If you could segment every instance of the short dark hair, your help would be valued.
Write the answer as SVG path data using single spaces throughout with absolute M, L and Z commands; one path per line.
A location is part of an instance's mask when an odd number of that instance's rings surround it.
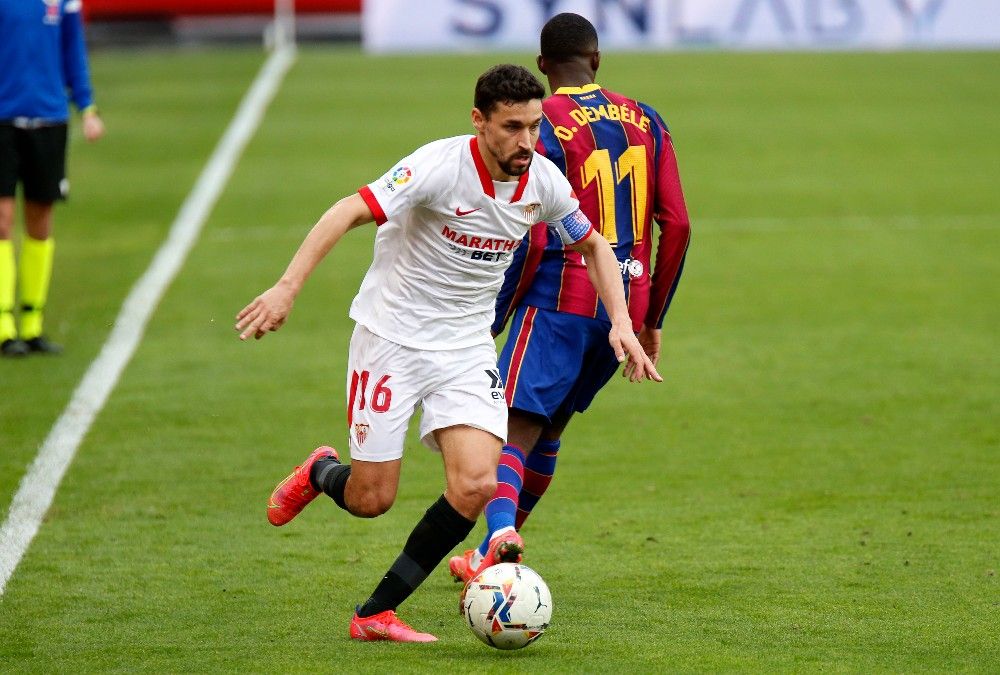
M 540 39 L 540 55 L 547 59 L 557 61 L 564 61 L 583 56 L 588 56 L 598 50 L 598 36 L 595 28 L 592 23 L 582 16 L 572 13 L 561 13 L 551 18 L 542 28 Z
M 474 99 L 474 106 L 488 118 L 498 103 L 510 104 L 526 102 L 533 99 L 544 99 L 546 90 L 538 79 L 524 67 L 511 64 L 501 64 L 492 67 L 480 76 L 476 84 Z

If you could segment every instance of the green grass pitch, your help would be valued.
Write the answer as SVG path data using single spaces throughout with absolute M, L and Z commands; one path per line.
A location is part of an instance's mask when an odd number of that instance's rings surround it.
M 598 672 L 621 666 L 633 672 L 1000 671 L 1000 192 L 1000 53 L 606 55 L 600 82 L 657 106 L 673 130 L 694 230 L 685 274 L 664 330 L 663 385 L 613 382 L 567 432 L 556 480 L 525 529 L 529 563 L 547 579 L 556 605 L 550 633 L 522 653 L 499 653 L 479 644 L 457 617 L 458 588 L 440 568 L 400 610 L 406 620 L 441 637 L 436 645 L 355 644 L 347 639 L 348 617 L 394 558 L 413 524 L 444 487 L 440 461 L 410 436 L 398 500 L 390 513 L 372 522 L 349 518 L 324 498 L 280 531 L 265 521 L 265 502 L 273 484 L 317 444 L 344 446 L 344 381 L 350 301 L 368 264 L 374 228 L 351 233 L 310 280 L 285 329 L 259 343 L 241 344 L 232 330 L 234 312 L 277 277 L 308 228 L 333 200 L 374 178 L 415 147 L 434 138 L 468 132 L 474 78 L 496 60 L 532 63 L 529 55 L 369 58 L 349 49 L 302 52 L 111 398 L 81 446 L 45 522 L 0 599 L 0 672 Z M 0 509 L 3 513 L 43 439 L 107 335 L 126 292 L 146 267 L 264 57 L 259 51 L 173 52 L 95 54 L 92 69 L 109 133 L 91 147 L 75 137 L 71 149 L 72 200 L 57 210 L 57 261 L 48 315 L 50 336 L 68 347 L 62 358 L 0 362 Z

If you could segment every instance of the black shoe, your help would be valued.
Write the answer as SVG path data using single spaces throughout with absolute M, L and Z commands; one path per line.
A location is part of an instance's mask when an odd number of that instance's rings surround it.
M 39 336 L 23 341 L 29 351 L 33 353 L 50 354 L 60 354 L 63 350 L 61 346 L 51 342 L 43 336 Z
M 0 346 L 0 354 L 5 357 L 19 357 L 27 355 L 30 350 L 26 342 L 15 338 L 4 340 Z

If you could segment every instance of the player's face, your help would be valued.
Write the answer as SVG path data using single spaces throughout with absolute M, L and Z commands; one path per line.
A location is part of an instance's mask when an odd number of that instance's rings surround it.
M 488 118 L 477 110 L 473 110 L 473 123 L 482 136 L 484 146 L 502 173 L 508 177 L 519 176 L 528 171 L 539 135 L 542 116 L 542 104 L 538 98 L 510 105 L 498 103 L 491 112 Z

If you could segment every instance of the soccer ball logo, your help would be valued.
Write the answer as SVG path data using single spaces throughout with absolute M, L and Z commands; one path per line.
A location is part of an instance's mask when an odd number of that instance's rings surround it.
M 549 626 L 552 610 L 551 594 L 546 584 L 536 572 L 523 565 L 512 563 L 501 563 L 488 568 L 469 582 L 463 594 L 461 607 L 465 621 L 475 635 L 486 644 L 499 649 L 511 650 L 523 648 L 538 639 Z

